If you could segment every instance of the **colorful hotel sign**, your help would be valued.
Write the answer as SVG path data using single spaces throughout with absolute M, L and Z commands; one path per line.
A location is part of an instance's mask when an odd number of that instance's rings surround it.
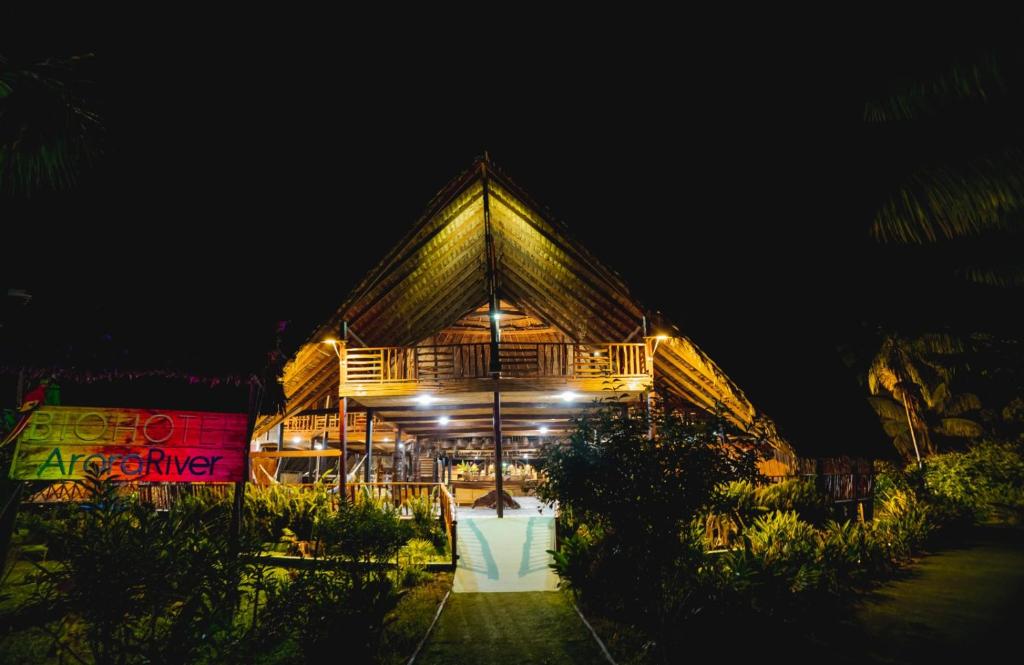
M 243 414 L 138 409 L 46 406 L 33 412 L 25 429 L 18 438 L 14 462 L 11 467 L 11 478 L 26 480 L 68 480 L 83 478 L 88 465 L 95 464 L 117 480 L 195 482 L 236 482 L 244 480 L 244 457 L 247 453 L 247 416 Z

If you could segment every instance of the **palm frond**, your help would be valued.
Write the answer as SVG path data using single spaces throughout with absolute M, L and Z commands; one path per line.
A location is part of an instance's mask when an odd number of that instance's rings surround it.
M 957 270 L 956 273 L 963 278 L 978 284 L 1004 288 L 1019 288 L 1024 287 L 1024 265 L 1016 265 L 990 266 L 966 266 Z
M 1024 210 L 1024 160 L 1017 150 L 1013 150 L 1004 155 L 976 160 L 959 169 L 948 167 L 937 167 L 917 173 L 880 208 L 872 223 L 871 234 L 877 241 L 910 244 L 932 243 L 939 240 L 978 235 L 986 230 L 1010 228 L 1013 214 Z
M 103 126 L 94 108 L 91 83 L 85 75 L 83 65 L 92 55 L 61 59 L 55 58 L 25 66 L 15 66 L 0 59 L 0 191 L 10 194 L 29 195 L 43 189 L 66 189 L 74 185 L 82 169 L 88 165 L 100 154 Z
M 884 397 L 869 397 L 868 400 L 873 409 L 879 417 L 885 421 L 904 421 L 905 427 L 905 411 L 903 406 L 894 400 Z
M 934 112 L 959 101 L 968 100 L 979 100 L 986 101 L 1007 89 L 994 56 L 990 54 L 979 62 L 970 64 L 955 64 L 943 72 L 929 79 L 900 84 L 886 94 L 865 104 L 864 117 L 866 121 L 877 123 L 911 119 Z
M 974 421 L 962 418 L 943 418 L 935 429 L 940 434 L 947 436 L 961 438 L 972 438 L 980 436 L 983 432 L 982 426 Z
M 978 411 L 983 407 L 980 399 L 977 395 L 970 393 L 962 393 L 957 395 L 952 396 L 946 406 L 945 413 L 951 416 L 959 416 L 972 411 Z
M 947 355 L 962 353 L 965 348 L 964 342 L 959 337 L 945 333 L 925 333 L 913 340 L 912 344 L 919 352 L 932 354 Z

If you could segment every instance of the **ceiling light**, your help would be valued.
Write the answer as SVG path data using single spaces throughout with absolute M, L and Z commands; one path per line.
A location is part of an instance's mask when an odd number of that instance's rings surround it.
M 438 418 L 438 423 L 443 426 L 447 425 L 450 421 L 450 418 L 447 416 L 442 416 Z
M 419 404 L 426 405 L 433 402 L 437 399 L 430 394 L 425 394 L 417 397 L 415 399 Z
M 577 393 L 570 391 L 561 392 L 559 396 L 563 401 L 567 401 L 567 402 L 576 400 L 579 397 Z

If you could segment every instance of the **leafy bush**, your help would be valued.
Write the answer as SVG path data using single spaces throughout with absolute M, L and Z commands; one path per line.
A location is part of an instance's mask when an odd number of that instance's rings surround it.
M 568 444 L 547 449 L 546 475 L 537 489 L 542 502 L 558 501 L 562 512 L 560 530 L 564 535 L 552 566 L 562 580 L 585 604 L 600 607 L 603 614 L 633 624 L 652 637 L 660 658 L 669 659 L 682 647 L 680 623 L 707 618 L 717 609 L 718 570 L 704 550 L 704 527 L 699 518 L 720 504 L 728 481 L 756 478 L 755 454 L 722 444 L 723 423 L 716 419 L 689 419 L 675 413 L 656 413 L 652 438 L 646 417 L 623 414 L 618 410 L 594 410 L 578 422 Z
M 821 583 L 823 571 L 818 562 L 818 538 L 814 527 L 801 520 L 795 512 L 776 511 L 758 519 L 743 533 L 745 547 L 742 552 L 735 555 L 747 559 L 743 566 L 756 572 L 757 576 L 756 592 L 753 596 L 754 609 L 765 614 L 771 614 L 792 608 L 800 595 L 818 590 Z
M 433 559 L 437 551 L 436 547 L 431 541 L 419 538 L 413 538 L 398 552 L 398 560 L 402 567 L 403 573 L 400 586 L 407 587 L 415 586 L 429 577 L 426 572 L 426 564 Z
M 256 550 L 256 539 L 245 533 L 238 544 L 231 541 L 226 522 L 204 514 L 204 508 L 185 502 L 162 514 L 119 492 L 113 483 L 101 477 L 94 466 L 84 481 L 89 501 L 58 514 L 44 524 L 52 540 L 63 543 L 64 566 L 40 569 L 37 598 L 61 619 L 52 637 L 54 650 L 64 653 L 83 648 L 71 642 L 73 633 L 81 639 L 89 659 L 97 663 L 166 663 L 197 662 L 216 655 L 226 660 L 241 656 L 250 630 L 259 624 L 261 614 L 259 595 L 248 607 L 252 621 L 239 621 L 240 589 L 258 589 L 264 598 L 273 592 L 262 567 L 245 562 Z
M 823 523 L 830 507 L 831 503 L 826 495 L 820 491 L 813 480 L 799 479 L 790 479 L 782 482 L 768 485 L 757 489 L 755 495 L 755 501 L 757 505 L 767 511 L 796 512 L 802 520 L 818 525 Z
M 879 538 L 874 524 L 848 521 L 840 523 L 830 519 L 819 532 L 818 558 L 829 591 L 839 593 L 852 587 L 866 584 L 885 575 L 892 570 L 892 566 L 886 548 Z
M 434 511 L 437 498 L 437 490 L 435 489 L 429 494 L 418 494 L 407 499 L 406 504 L 412 517 L 412 522 L 415 538 L 426 540 L 432 543 L 437 552 L 443 552 L 447 542 L 447 537 L 443 530 L 438 516 Z
M 399 553 L 413 534 L 411 526 L 399 518 L 397 511 L 389 502 L 363 500 L 352 503 L 342 503 L 338 511 L 317 521 L 315 532 L 320 544 L 312 569 L 300 572 L 275 595 L 268 606 L 268 614 L 290 617 L 266 632 L 266 639 L 281 640 L 295 638 L 305 662 L 313 662 L 334 651 L 339 643 L 345 645 L 345 656 L 355 662 L 371 662 L 377 650 L 388 613 L 394 609 L 401 595 L 395 581 L 407 579 Z M 397 571 L 389 569 L 388 562 L 400 564 Z
M 876 524 L 878 533 L 886 547 L 892 560 L 897 561 L 905 560 L 922 548 L 935 528 L 935 524 L 931 519 L 929 506 L 912 491 L 904 490 L 892 490 L 880 500 L 876 497 Z
M 284 529 L 291 530 L 299 541 L 312 540 L 315 524 L 329 513 L 330 502 L 326 486 L 319 484 L 310 489 L 305 489 L 284 485 L 261 486 L 248 483 L 246 490 L 246 517 L 253 522 L 263 541 L 276 541 Z
M 961 511 L 969 511 L 974 519 L 981 522 L 1000 522 L 1019 523 L 1024 520 L 1024 457 L 1020 445 L 992 442 L 983 442 L 972 446 L 965 451 L 933 455 L 927 459 L 924 474 L 924 481 L 931 494 L 944 500 L 949 507 L 962 507 Z

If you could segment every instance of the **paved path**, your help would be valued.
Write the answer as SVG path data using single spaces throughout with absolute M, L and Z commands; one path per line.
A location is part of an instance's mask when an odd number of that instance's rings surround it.
M 558 576 L 548 567 L 552 557 L 546 551 L 554 549 L 555 526 L 553 517 L 540 515 L 508 517 L 499 520 L 492 517 L 472 517 L 460 512 L 458 526 L 458 549 L 459 559 L 453 587 L 454 593 L 551 591 L 556 589 Z

